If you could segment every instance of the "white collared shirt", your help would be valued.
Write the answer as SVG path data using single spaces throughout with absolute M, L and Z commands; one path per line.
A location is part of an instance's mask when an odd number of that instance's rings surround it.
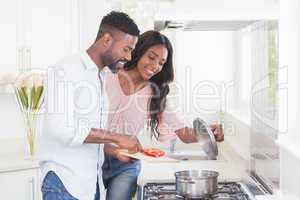
M 54 171 L 62 181 L 69 193 L 79 200 L 93 200 L 96 190 L 97 173 L 101 173 L 101 170 L 97 170 L 97 165 L 101 168 L 103 161 L 103 145 L 95 144 L 83 144 L 91 128 L 104 128 L 107 120 L 107 115 L 105 111 L 108 107 L 107 95 L 102 84 L 106 67 L 100 73 L 102 83 L 99 79 L 98 74 L 98 68 L 86 52 L 83 53 L 71 56 L 63 59 L 54 66 L 49 68 L 47 75 L 45 101 L 46 109 L 43 129 L 39 144 L 39 156 L 42 175 L 42 181 L 48 171 Z M 101 174 L 99 174 L 99 181 L 102 181 Z

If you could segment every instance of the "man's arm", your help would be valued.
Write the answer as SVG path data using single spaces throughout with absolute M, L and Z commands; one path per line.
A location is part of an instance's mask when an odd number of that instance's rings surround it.
M 136 136 L 130 135 L 121 134 L 115 133 L 105 130 L 92 128 L 90 132 L 84 141 L 84 143 L 113 143 L 117 145 L 120 148 L 128 149 L 130 152 L 134 152 L 134 153 L 142 150 L 142 148 Z
M 100 129 L 95 129 L 97 122 L 91 121 L 88 116 L 82 115 L 76 111 L 74 100 L 75 99 L 74 92 L 74 85 L 75 80 L 70 76 L 69 78 L 68 68 L 63 67 L 63 65 L 59 65 L 48 69 L 47 78 L 45 84 L 45 106 L 46 110 L 44 120 L 44 134 L 55 139 L 65 145 L 74 146 L 78 146 L 84 143 L 113 143 L 122 148 L 128 149 L 134 152 L 139 151 L 141 147 L 136 137 L 132 136 L 115 133 Z M 65 72 L 63 77 L 57 75 L 60 72 Z M 57 84 L 61 81 L 67 83 L 62 85 Z

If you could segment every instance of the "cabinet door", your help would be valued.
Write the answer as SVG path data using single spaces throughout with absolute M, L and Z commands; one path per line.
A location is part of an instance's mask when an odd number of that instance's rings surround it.
M 28 0 L 25 5 L 26 15 L 29 15 L 28 19 L 29 27 L 26 31 L 29 37 L 26 42 L 26 46 L 29 47 L 30 61 L 30 68 L 44 68 L 56 62 L 63 57 L 78 51 L 79 31 L 77 27 L 78 21 L 77 1 L 71 0 L 63 0 L 65 1 L 58 0 L 44 1 L 32 0 Z
M 10 172 L 0 173 L 0 181 L 1 195 L 1 199 L 18 200 L 38 200 L 40 199 L 39 184 L 38 171 L 37 169 L 33 169 L 31 170 L 26 170 Z
M 17 1 L 19 0 L 1 0 L 0 5 L 0 25 L 1 29 L 0 46 L 0 74 L 3 74 L 5 72 L 15 72 L 17 68 L 17 59 L 16 61 L 17 55 L 17 19 L 18 4 Z

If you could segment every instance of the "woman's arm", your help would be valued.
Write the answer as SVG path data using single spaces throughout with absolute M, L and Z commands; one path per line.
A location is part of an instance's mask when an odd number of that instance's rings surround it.
M 182 141 L 185 143 L 194 143 L 198 142 L 198 140 L 196 136 L 196 134 L 193 129 L 193 128 L 184 127 L 184 128 L 179 129 L 175 131 L 176 134 L 180 139 Z
M 184 128 L 179 129 L 175 131 L 176 135 L 185 143 L 194 143 L 198 142 L 197 135 L 193 129 L 193 128 L 184 127 Z M 224 139 L 224 134 L 222 128 L 220 124 L 214 124 L 210 126 L 212 131 L 214 134 L 215 138 L 217 142 L 222 142 Z
M 198 142 L 197 135 L 193 128 L 190 128 L 186 126 L 182 117 L 177 113 L 176 109 L 173 109 L 168 103 L 164 111 L 161 116 L 159 126 L 158 124 L 158 129 L 160 133 L 160 141 L 165 141 L 171 139 L 169 138 L 174 138 L 175 134 L 185 143 L 194 143 Z M 210 126 L 210 127 L 215 136 L 217 142 L 220 142 L 224 140 L 224 134 L 222 128 L 220 124 L 214 124 Z

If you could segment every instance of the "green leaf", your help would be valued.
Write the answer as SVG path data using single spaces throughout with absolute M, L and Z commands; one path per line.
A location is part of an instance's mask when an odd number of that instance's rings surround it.
M 31 90 L 31 108 L 34 109 L 36 108 L 34 107 L 36 103 L 35 102 L 35 87 L 32 87 Z
M 43 92 L 43 86 L 37 86 L 39 87 L 34 87 L 34 95 L 32 99 L 33 101 L 33 109 L 38 109 L 40 104 L 41 99 Z
M 28 109 L 28 100 L 26 92 L 26 88 L 24 87 L 20 88 L 22 89 L 17 89 L 18 93 L 19 96 L 22 104 L 24 108 Z

